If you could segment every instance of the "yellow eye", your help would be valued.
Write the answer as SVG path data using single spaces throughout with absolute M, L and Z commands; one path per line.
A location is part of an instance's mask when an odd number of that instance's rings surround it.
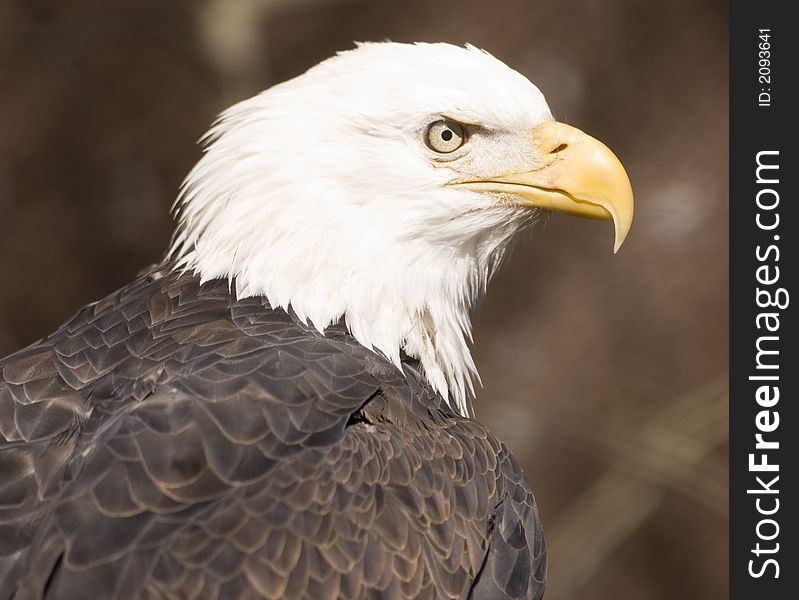
M 425 141 L 429 148 L 439 153 L 450 153 L 462 146 L 465 141 L 466 136 L 463 126 L 456 122 L 448 120 L 439 120 L 428 126 L 425 135 Z

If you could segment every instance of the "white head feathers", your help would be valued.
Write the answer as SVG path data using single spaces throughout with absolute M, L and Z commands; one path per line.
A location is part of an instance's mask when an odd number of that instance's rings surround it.
M 342 318 L 359 342 L 399 364 L 402 351 L 419 359 L 431 384 L 461 413 L 468 414 L 476 370 L 469 348 L 471 332 L 470 312 L 517 234 L 536 212 L 502 201 L 502 197 L 446 186 L 466 174 L 506 171 L 524 150 L 523 135 L 551 115 L 542 94 L 526 78 L 483 51 L 444 44 L 364 44 L 325 61 L 296 78 L 273 87 L 224 111 L 207 135 L 205 154 L 187 177 L 178 200 L 179 225 L 170 253 L 181 267 L 198 272 L 204 280 L 222 277 L 234 279 L 238 296 L 265 295 L 273 306 L 291 307 L 299 317 L 321 330 Z M 463 149 L 440 157 L 424 143 L 427 127 L 444 116 L 478 127 Z

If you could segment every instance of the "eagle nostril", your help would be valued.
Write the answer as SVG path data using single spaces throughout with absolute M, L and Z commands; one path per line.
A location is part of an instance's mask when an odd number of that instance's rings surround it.
M 551 154 L 555 154 L 565 150 L 568 146 L 568 144 L 564 143 L 562 143 L 549 152 Z

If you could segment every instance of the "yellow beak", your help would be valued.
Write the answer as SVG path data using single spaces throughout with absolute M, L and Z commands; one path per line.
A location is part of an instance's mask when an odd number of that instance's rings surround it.
M 485 179 L 458 182 L 457 185 L 484 192 L 496 192 L 512 194 L 522 204 L 589 218 L 613 220 L 615 228 L 614 253 L 618 251 L 631 227 L 634 208 L 632 188 L 626 172 L 618 159 L 604 144 L 571 126 L 553 121 L 541 123 L 532 133 L 538 159 L 536 168 Z

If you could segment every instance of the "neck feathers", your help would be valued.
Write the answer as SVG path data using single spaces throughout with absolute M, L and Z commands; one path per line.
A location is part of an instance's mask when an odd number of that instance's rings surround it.
M 222 212 L 211 222 L 191 212 L 191 205 L 185 207 L 171 252 L 177 267 L 196 273 L 204 281 L 225 277 L 235 284 L 238 297 L 265 296 L 272 306 L 293 310 L 298 317 L 321 331 L 342 319 L 357 341 L 400 366 L 402 353 L 419 360 L 430 385 L 460 414 L 471 416 L 475 381 L 480 381 L 471 353 L 471 312 L 484 293 L 488 282 L 505 256 L 516 227 L 495 228 L 471 239 L 466 246 L 368 234 L 367 224 L 333 219 L 331 215 L 295 216 L 293 228 L 280 218 L 244 219 Z M 240 224 L 234 228 L 219 226 L 228 219 Z

